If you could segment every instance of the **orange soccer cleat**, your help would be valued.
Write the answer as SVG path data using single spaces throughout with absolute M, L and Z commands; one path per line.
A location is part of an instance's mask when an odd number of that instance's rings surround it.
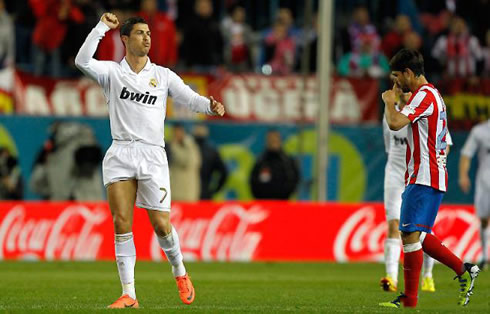
M 106 308 L 139 308 L 139 305 L 137 300 L 132 298 L 127 294 L 124 294 L 113 303 Z
M 180 299 L 181 299 L 184 304 L 190 304 L 194 301 L 195 295 L 195 291 L 192 283 L 187 273 L 183 276 L 179 276 L 175 278 L 179 292 Z

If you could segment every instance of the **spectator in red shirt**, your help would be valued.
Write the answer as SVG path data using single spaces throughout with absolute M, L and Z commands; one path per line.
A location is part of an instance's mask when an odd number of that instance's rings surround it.
M 176 30 L 174 22 L 163 12 L 158 11 L 157 0 L 142 0 L 141 5 L 141 11 L 137 14 L 144 18 L 147 22 L 153 38 L 152 45 L 149 55 L 151 61 L 161 66 L 172 67 L 176 64 L 178 58 L 177 51 Z
M 432 50 L 432 56 L 438 60 L 441 64 L 445 66 L 445 73 L 448 77 L 473 78 L 477 75 L 477 64 L 482 58 L 482 51 L 478 39 L 469 32 L 465 21 L 462 17 L 454 16 L 451 21 L 449 34 L 440 36 L 436 42 Z
M 288 36 L 288 32 L 287 25 L 280 20 L 278 20 L 274 25 L 272 31 L 264 40 L 264 42 L 266 65 L 270 66 L 270 74 L 268 69 L 264 73 L 268 74 L 285 75 L 293 71 L 295 56 L 295 40 L 290 36 Z
M 33 39 L 35 48 L 34 63 L 34 72 L 37 76 L 43 74 L 47 56 L 51 56 L 51 70 L 49 74 L 53 76 L 61 76 L 61 63 L 60 48 L 65 38 L 69 22 L 80 23 L 84 22 L 84 15 L 77 7 L 73 5 L 71 0 L 30 0 L 30 4 L 37 18 L 36 25 L 33 34 Z
M 400 49 L 403 44 L 404 39 L 405 35 L 411 31 L 411 23 L 409 17 L 405 15 L 398 15 L 396 18 L 393 30 L 385 35 L 382 41 L 382 49 L 385 55 L 389 59 Z

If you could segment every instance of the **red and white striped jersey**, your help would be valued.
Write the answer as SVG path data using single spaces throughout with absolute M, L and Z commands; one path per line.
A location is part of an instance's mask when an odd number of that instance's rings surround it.
M 447 184 L 448 176 L 446 167 L 447 145 L 446 139 L 448 131 L 446 112 L 446 107 L 441 95 L 433 85 L 429 84 L 424 84 L 414 93 L 408 103 L 401 112 L 410 119 L 411 124 L 408 130 L 408 143 L 406 155 L 407 169 L 405 177 L 406 184 L 418 184 L 425 185 L 444 192 L 447 190 Z

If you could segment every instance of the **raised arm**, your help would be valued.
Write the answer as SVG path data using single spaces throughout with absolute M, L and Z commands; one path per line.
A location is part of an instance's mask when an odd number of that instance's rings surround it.
M 223 116 L 225 112 L 224 106 L 219 102 L 212 97 L 209 99 L 195 92 L 187 85 L 183 81 L 179 76 L 172 71 L 168 69 L 169 93 L 170 95 L 176 103 L 187 106 L 192 111 L 201 113 L 205 113 L 209 115 L 216 115 Z
M 95 80 L 101 85 L 105 85 L 108 76 L 109 68 L 107 64 L 108 62 L 96 60 L 93 57 L 100 41 L 108 30 L 117 28 L 119 24 L 117 17 L 111 13 L 106 13 L 102 15 L 101 20 L 89 34 L 80 49 L 75 59 L 76 66 L 87 76 Z

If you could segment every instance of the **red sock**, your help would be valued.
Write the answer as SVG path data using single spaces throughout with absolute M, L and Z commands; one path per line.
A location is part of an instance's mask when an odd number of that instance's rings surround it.
M 403 299 L 403 303 L 405 307 L 414 307 L 417 305 L 419 280 L 423 262 L 423 252 L 422 248 L 412 252 L 404 252 L 404 270 L 405 292 L 404 292 L 407 297 Z
M 455 255 L 445 246 L 442 243 L 438 238 L 431 234 L 427 233 L 424 240 L 422 244 L 423 251 L 433 258 L 452 269 L 453 269 L 458 276 L 464 274 L 464 265 L 462 260 Z

